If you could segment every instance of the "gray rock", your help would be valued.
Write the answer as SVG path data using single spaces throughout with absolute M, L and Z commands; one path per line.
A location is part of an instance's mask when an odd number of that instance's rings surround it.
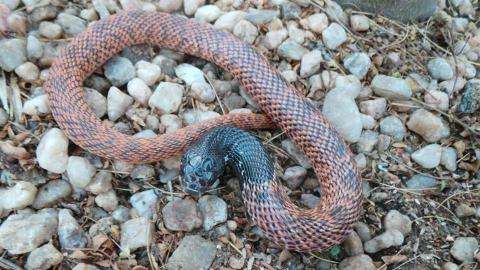
M 421 191 L 426 189 L 430 189 L 434 188 L 437 184 L 437 181 L 433 178 L 419 174 L 415 174 L 417 175 L 412 176 L 406 183 L 407 188 L 412 191 L 416 192 Z
M 429 169 L 434 168 L 440 164 L 440 161 L 442 153 L 442 148 L 440 145 L 436 144 L 430 144 L 412 153 L 411 158 L 417 163 L 424 168 L 425 168 Z
M 454 171 L 457 169 L 457 164 L 456 162 L 457 158 L 457 154 L 456 150 L 452 147 L 446 147 L 448 148 L 443 148 L 441 156 L 440 163 L 441 164 L 448 170 L 453 172 Z
M 374 118 L 372 116 L 365 114 L 361 113 L 360 116 L 361 116 L 362 124 L 363 129 L 371 130 L 372 129 L 376 126 L 376 122 Z
M 263 45 L 268 49 L 272 50 L 277 48 L 288 36 L 288 32 L 287 30 L 282 28 L 282 29 L 267 32 L 263 40 Z M 295 42 L 294 40 L 291 41 Z
M 196 11 L 194 17 L 197 20 L 201 22 L 212 22 L 214 21 L 221 16 L 222 12 L 216 5 L 204 5 L 206 6 L 199 7 Z
M 446 262 L 442 267 L 441 270 L 458 270 L 458 265 L 457 265 L 454 263 L 450 262 Z
M 57 17 L 57 18 L 56 22 L 61 26 L 62 26 L 64 33 L 68 35 L 69 36 L 73 36 L 78 34 L 82 32 L 86 29 L 86 22 L 82 19 L 73 15 L 66 13 L 60 13 Z
M 386 110 L 386 99 L 382 98 L 376 98 L 378 99 L 369 100 L 360 102 L 360 111 L 365 114 L 369 115 L 375 119 L 378 119 L 382 117 Z
M 455 212 L 456 215 L 460 218 L 466 217 L 473 216 L 476 214 L 476 209 L 467 205 L 468 204 L 461 203 L 460 205 L 456 207 Z
M 57 219 L 58 213 L 53 209 L 43 209 L 36 213 L 14 214 L 9 216 L 0 226 L 0 248 L 6 249 L 10 254 L 23 254 L 32 251 L 42 244 L 50 240 L 57 230 L 58 218 Z
M 139 248 L 148 246 L 150 244 L 154 243 L 153 235 L 155 230 L 152 222 L 148 219 L 143 217 L 132 219 L 126 222 L 121 225 L 121 245 L 122 249 L 127 249 L 133 251 Z
M 315 13 L 306 18 L 307 22 L 308 28 L 312 31 L 319 34 L 323 32 L 328 26 L 329 23 L 327 15 L 324 13 Z
M 302 11 L 299 5 L 296 4 L 289 1 L 284 1 L 281 5 L 281 17 L 286 20 L 298 19 Z
M 249 21 L 254 24 L 266 24 L 272 21 L 275 17 L 279 16 L 279 12 L 278 10 L 258 9 L 252 9 L 248 11 L 249 12 L 245 15 L 245 19 Z
M 65 181 L 61 180 L 51 180 L 40 188 L 35 199 L 32 206 L 36 209 L 40 209 L 54 205 L 57 202 L 70 195 L 72 191 L 72 189 L 69 183 Z
M 0 127 L 2 127 L 6 125 L 7 122 L 8 124 L 9 117 L 8 113 L 2 108 L 0 108 Z
M 439 117 L 428 111 L 424 109 L 418 109 L 410 115 L 410 118 L 407 123 L 407 127 L 411 130 L 420 135 L 428 142 L 432 143 L 437 141 L 450 135 L 450 131 L 447 123 L 446 123 Z
M 383 233 L 364 243 L 364 248 L 366 252 L 371 254 L 393 246 L 399 246 L 403 244 L 404 238 L 403 234 L 399 231 L 394 229 L 390 230 L 388 230 Z
M 405 80 L 393 77 L 382 75 L 376 75 L 372 81 L 371 86 L 375 94 L 387 98 L 402 100 L 409 100 L 412 94 L 412 90 Z
M 428 62 L 427 67 L 429 73 L 432 78 L 442 80 L 447 80 L 452 79 L 454 75 L 454 71 L 450 65 L 445 59 L 441 58 L 436 58 L 432 59 Z
M 96 195 L 107 192 L 108 191 L 112 189 L 112 180 L 113 176 L 111 172 L 105 171 L 99 171 L 93 178 L 93 179 L 85 189 L 90 192 Z
M 111 190 L 100 194 L 95 197 L 95 203 L 100 207 L 107 211 L 112 211 L 116 209 L 118 205 L 118 199 L 114 190 Z
M 61 263 L 63 259 L 63 254 L 56 249 L 50 242 L 32 251 L 29 255 L 25 266 L 29 270 L 46 270 L 57 265 Z
M 107 235 L 111 233 L 112 229 L 112 225 L 114 224 L 113 219 L 112 217 L 105 217 L 98 220 L 93 224 L 92 225 L 89 230 L 89 236 L 93 238 L 99 234 L 103 234 Z M 128 219 L 122 222 L 125 222 L 129 219 L 127 218 Z
M 309 52 L 308 51 L 308 50 L 291 39 L 287 39 L 279 46 L 278 51 L 279 55 L 283 57 L 298 61 L 302 59 L 302 56 Z
M 351 257 L 345 259 L 340 262 L 339 267 L 340 270 L 376 270 L 377 268 L 373 263 L 373 261 L 369 256 L 365 255 L 359 255 Z
M 356 75 L 359 79 L 363 79 L 367 74 L 370 67 L 371 61 L 369 56 L 365 53 L 354 53 L 344 58 L 343 62 L 345 67 L 351 74 Z
M 93 110 L 96 116 L 100 118 L 104 116 L 107 112 L 107 98 L 104 96 L 99 92 L 94 89 L 84 87 L 85 98 L 87 103 Z
M 306 169 L 312 168 L 310 162 L 305 156 L 303 152 L 296 146 L 295 146 L 291 140 L 287 139 L 288 140 L 283 140 L 281 143 L 282 148 L 290 155 L 292 156 L 297 163 Z
M 19 210 L 24 208 L 30 205 L 34 202 L 35 197 L 37 193 L 37 189 L 32 183 L 24 181 L 17 181 L 13 187 L 7 188 L 0 188 L 0 212 L 8 212 L 14 210 Z
M 198 206 L 203 217 L 203 226 L 206 231 L 208 231 L 218 224 L 225 222 L 227 219 L 227 204 L 220 198 L 214 195 L 205 195 L 200 198 L 198 202 Z
M 388 116 L 380 121 L 380 132 L 384 134 L 388 135 L 395 139 L 397 141 L 402 141 L 404 137 L 406 134 L 406 129 L 404 125 L 400 119 L 398 117 L 394 116 Z
M 470 79 L 465 86 L 463 94 L 459 105 L 458 106 L 457 111 L 463 113 L 473 113 L 479 109 L 480 107 L 480 80 L 478 79 Z
M 337 48 L 345 42 L 347 41 L 347 36 L 345 31 L 342 26 L 337 23 L 331 23 L 326 29 L 322 31 L 322 39 L 324 43 L 327 48 L 333 50 Z
M 88 240 L 85 233 L 81 227 L 80 227 L 75 218 L 71 215 L 70 211 L 62 208 L 59 212 L 58 217 L 59 222 L 58 225 L 58 231 L 59 241 L 63 249 L 69 250 L 74 249 L 83 248 L 87 246 Z
M 302 194 L 301 197 L 301 203 L 307 207 L 308 208 L 312 209 L 316 207 L 319 203 L 320 202 L 320 198 L 314 195 L 310 194 Z
M 135 166 L 133 170 L 131 171 L 130 176 L 131 177 L 134 179 L 139 179 L 144 181 L 150 179 L 154 178 L 155 174 L 155 169 L 152 165 L 146 164 L 140 164 L 136 166 Z
M 412 229 L 412 222 L 408 216 L 402 214 L 396 210 L 390 210 L 384 218 L 384 226 L 386 230 L 391 230 L 395 229 L 399 231 L 405 236 L 409 235 Z
M 156 215 L 158 211 L 158 201 L 159 197 L 153 189 L 152 190 L 148 190 L 141 192 L 135 194 L 130 197 L 130 202 L 137 212 L 139 216 L 144 217 L 148 219 L 152 219 Z
M 351 231 L 353 232 L 347 237 L 343 243 L 343 246 L 345 251 L 348 256 L 355 256 L 359 255 L 364 254 L 362 241 L 358 235 L 355 231 Z
M 307 170 L 301 166 L 291 166 L 293 167 L 288 167 L 281 178 L 282 178 L 287 186 L 291 189 L 296 189 L 302 184 L 305 179 L 307 172 Z
M 193 229 L 201 227 L 203 223 L 203 218 L 201 213 L 197 205 L 193 200 L 188 200 L 178 199 L 168 203 L 162 210 L 163 220 L 166 228 L 172 231 L 192 231 Z
M 27 61 L 26 41 L 22 39 L 5 39 L 0 42 L 0 67 L 7 72 L 10 72 L 22 64 Z
M 301 61 L 300 76 L 305 78 L 310 76 L 319 71 L 321 62 L 323 60 L 322 53 L 318 50 L 313 50 L 303 55 Z
M 119 87 L 125 84 L 129 81 L 134 78 L 135 74 L 135 68 L 129 59 L 123 57 L 115 56 L 107 62 L 104 66 L 104 73 L 106 78 L 111 82 L 113 86 Z
M 39 25 L 39 34 L 48 39 L 57 39 L 61 38 L 63 31 L 62 26 L 59 25 L 59 24 L 47 21 L 42 21 Z
M 457 238 L 456 238 L 451 249 L 450 250 L 450 254 L 457 260 L 461 262 L 472 262 L 474 258 L 474 253 L 479 247 L 478 240 L 474 237 L 459 237 Z
M 368 130 L 365 130 L 361 135 L 357 143 L 357 152 L 360 153 L 370 153 L 374 149 L 377 144 L 379 140 L 379 134 L 376 132 Z
M 130 216 L 129 211 L 129 209 L 121 205 L 118 207 L 112 212 L 111 216 L 116 222 L 121 223 L 127 222 Z
M 124 115 L 128 108 L 133 104 L 134 100 L 133 98 L 126 94 L 116 87 L 112 86 L 109 91 L 107 98 L 107 110 L 108 116 L 111 121 L 115 121 Z
M 246 20 L 241 20 L 234 26 L 233 33 L 234 35 L 238 37 L 242 40 L 248 43 L 253 44 L 258 35 L 258 31 L 256 27 L 250 22 Z
M 244 11 L 237 10 L 235 11 L 231 11 L 222 15 L 218 18 L 214 24 L 214 28 L 218 30 L 224 30 L 230 32 L 232 32 L 234 27 L 238 22 L 244 18 L 246 14 Z
M 370 25 L 368 17 L 364 15 L 354 15 L 350 16 L 350 24 L 353 30 L 357 32 L 363 32 L 368 31 L 368 30 L 370 27 Z
M 169 259 L 166 266 L 167 270 L 179 270 L 177 269 L 187 270 L 210 269 L 211 264 L 215 258 L 216 252 L 216 248 L 215 244 L 196 235 L 185 236 L 180 242 L 179 245 Z
M 161 82 L 157 87 L 148 102 L 149 106 L 158 110 L 162 114 L 167 114 L 172 113 L 178 111 L 181 104 L 184 90 L 183 86 L 179 84 L 175 83 L 165 82 Z
M 369 226 L 365 223 L 361 222 L 358 222 L 355 227 L 355 230 L 362 241 L 363 242 L 365 242 L 371 239 L 372 238 Z

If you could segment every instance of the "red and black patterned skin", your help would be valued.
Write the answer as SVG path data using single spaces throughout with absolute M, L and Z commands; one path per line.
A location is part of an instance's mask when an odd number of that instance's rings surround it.
M 109 17 L 97 22 L 72 40 L 55 61 L 49 71 L 49 78 L 44 87 L 48 95 L 53 116 L 70 140 L 81 147 L 99 156 L 133 162 L 152 162 L 178 155 L 208 131 L 218 126 L 234 126 L 244 129 L 270 128 L 276 126 L 282 129 L 305 154 L 309 159 L 320 182 L 322 197 L 318 207 L 308 210 L 300 209 L 291 202 L 276 181 L 269 181 L 267 185 L 248 185 L 244 190 L 248 195 L 244 196 L 249 214 L 271 240 L 293 250 L 306 252 L 322 250 L 338 243 L 347 236 L 359 217 L 362 203 L 361 179 L 349 148 L 325 117 L 288 83 L 269 62 L 249 45 L 239 40 L 231 34 L 215 30 L 211 27 L 183 17 L 158 12 L 126 11 Z M 82 86 L 84 79 L 122 49 L 137 44 L 153 44 L 203 58 L 216 64 L 231 73 L 255 99 L 266 115 L 246 114 L 224 116 L 181 129 L 172 134 L 165 134 L 151 139 L 137 138 L 119 133 L 102 124 L 85 101 Z M 269 194 L 271 199 L 263 200 L 257 194 Z

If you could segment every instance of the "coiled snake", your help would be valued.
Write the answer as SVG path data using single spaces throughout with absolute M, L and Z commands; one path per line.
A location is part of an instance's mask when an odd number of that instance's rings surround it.
M 275 179 L 275 173 L 264 160 L 262 154 L 244 156 L 242 160 L 254 167 L 244 166 L 248 177 L 244 178 L 243 195 L 249 214 L 271 240 L 290 249 L 305 252 L 318 251 L 337 244 L 349 234 L 359 217 L 362 200 L 361 193 L 361 180 L 350 150 L 329 122 L 271 66 L 269 62 L 249 45 L 240 41 L 230 34 L 218 31 L 208 26 L 183 17 L 163 13 L 140 11 L 127 11 L 102 19 L 74 38 L 62 51 L 49 70 L 49 77 L 44 87 L 48 95 L 53 117 L 71 141 L 85 149 L 103 157 L 133 162 L 152 162 L 178 155 L 213 128 L 232 126 L 244 129 L 272 128 L 273 124 L 282 129 L 305 154 L 310 161 L 320 182 L 322 197 L 318 206 L 313 209 L 301 209 L 292 202 Z M 166 134 L 150 139 L 138 138 L 122 134 L 103 125 L 85 101 L 82 86 L 84 79 L 122 49 L 137 44 L 153 44 L 203 58 L 227 70 L 252 95 L 266 115 L 254 114 L 230 114 L 178 130 L 172 134 Z M 239 141 L 246 138 L 247 145 L 255 143 L 243 135 L 238 136 Z M 227 128 L 226 135 L 234 131 Z

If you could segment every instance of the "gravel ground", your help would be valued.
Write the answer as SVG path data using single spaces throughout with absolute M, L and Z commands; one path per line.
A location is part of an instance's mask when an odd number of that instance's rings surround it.
M 2 106 L 0 110 L 0 268 L 11 269 L 239 269 L 384 269 L 480 269 L 479 237 L 480 229 L 480 40 L 478 0 L 440 1 L 440 10 L 427 22 L 409 26 L 380 16 L 343 9 L 330 1 L 286 0 L 163 0 L 157 1 L 123 0 L 66 1 L 60 0 L 0 0 L 0 99 Z M 328 117 L 351 147 L 363 177 L 364 211 L 355 231 L 343 244 L 319 254 L 303 254 L 287 251 L 269 242 L 249 218 L 241 201 L 239 180 L 227 169 L 219 186 L 200 198 L 193 198 L 182 192 L 178 179 L 179 157 L 150 164 L 133 165 L 101 158 L 84 151 L 70 142 L 53 120 L 42 86 L 48 76 L 48 69 L 58 52 L 73 37 L 100 19 L 121 9 L 140 8 L 181 14 L 233 34 L 251 44 L 274 64 L 280 73 Z M 159 48 L 139 46 L 123 50 L 85 81 L 85 99 L 104 123 L 121 132 L 141 137 L 151 137 L 224 114 L 258 111 L 256 103 L 229 74 L 204 60 Z M 267 147 L 290 197 L 302 207 L 314 208 L 321 196 L 317 180 L 307 160 L 279 130 L 254 131 Z

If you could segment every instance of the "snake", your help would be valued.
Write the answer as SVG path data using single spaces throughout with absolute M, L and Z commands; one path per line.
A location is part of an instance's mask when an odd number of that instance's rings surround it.
M 271 63 L 251 45 L 225 31 L 217 30 L 211 25 L 178 15 L 153 11 L 125 10 L 101 19 L 73 38 L 60 52 L 50 67 L 44 87 L 54 120 L 72 142 L 83 149 L 104 158 L 134 163 L 156 162 L 180 155 L 192 147 L 191 153 L 202 152 L 206 145 L 226 143 L 224 162 L 233 163 L 234 170 L 242 176 L 242 197 L 248 214 L 270 241 L 287 249 L 300 252 L 318 252 L 339 244 L 350 235 L 361 214 L 362 197 L 361 188 L 361 176 L 349 147 L 325 116 L 299 91 L 286 81 Z M 83 89 L 83 81 L 124 48 L 142 44 L 148 44 L 205 59 L 229 72 L 254 99 L 263 113 L 226 114 L 151 138 L 136 137 L 116 131 L 97 117 L 86 101 Z M 279 182 L 278 177 L 261 142 L 246 134 L 246 130 L 266 129 L 279 128 L 304 154 L 309 161 L 319 181 L 321 197 L 317 206 L 309 209 L 298 206 L 288 195 L 287 191 Z M 213 157 L 200 159 L 188 153 L 185 158 L 188 164 L 182 165 L 182 172 L 188 175 L 201 169 L 200 176 L 208 169 L 218 169 Z M 195 177 L 187 177 L 184 182 L 187 186 L 193 181 L 202 180 Z M 199 184 L 192 189 L 198 189 L 203 186 Z M 207 176 L 217 176 L 216 172 Z

